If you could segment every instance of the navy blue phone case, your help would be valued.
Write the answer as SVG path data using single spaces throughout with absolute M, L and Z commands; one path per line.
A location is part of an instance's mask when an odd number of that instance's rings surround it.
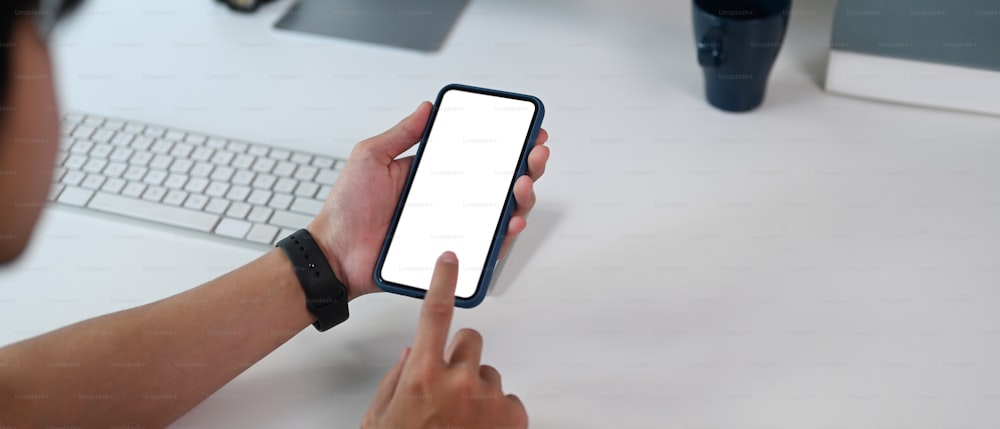
M 539 133 L 544 115 L 544 105 L 537 97 L 458 84 L 449 84 L 440 90 L 421 139 L 403 191 L 382 247 L 373 275 L 375 284 L 384 291 L 423 299 L 426 293 L 424 290 L 385 281 L 380 275 L 389 245 L 393 236 L 427 141 L 428 136 L 437 116 L 438 109 L 445 93 L 451 90 L 456 90 L 511 98 L 531 102 L 535 107 L 535 112 L 528 137 L 518 163 L 518 167 L 509 187 L 504 209 L 475 293 L 469 298 L 456 297 L 456 307 L 471 308 L 480 304 L 485 298 L 499 255 L 515 205 L 513 194 L 513 185 L 517 178 L 525 174 L 527 170 L 527 157 L 533 147 Z

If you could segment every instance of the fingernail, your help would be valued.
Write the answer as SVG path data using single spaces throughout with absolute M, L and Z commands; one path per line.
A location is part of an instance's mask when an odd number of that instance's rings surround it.
M 453 264 L 457 264 L 458 262 L 457 257 L 454 253 L 450 251 L 446 251 L 440 256 L 440 260 L 443 262 Z
M 407 357 L 410 351 L 410 347 L 404 347 L 401 352 L 399 357 L 397 363 L 403 362 Z

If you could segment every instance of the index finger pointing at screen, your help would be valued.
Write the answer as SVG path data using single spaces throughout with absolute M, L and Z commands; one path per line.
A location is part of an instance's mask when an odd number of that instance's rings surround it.
M 447 341 L 455 303 L 455 292 L 458 274 L 458 261 L 456 255 L 451 252 L 445 252 L 438 258 L 429 289 L 425 296 L 413 349 L 413 357 L 422 360 L 429 359 L 444 363 L 443 353 Z

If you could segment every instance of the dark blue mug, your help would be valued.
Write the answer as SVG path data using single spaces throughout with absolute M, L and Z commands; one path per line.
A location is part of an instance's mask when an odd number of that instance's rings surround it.
M 693 22 L 699 62 L 704 72 L 706 87 L 706 96 L 710 104 L 722 110 L 737 112 L 753 110 L 763 102 L 769 74 L 779 52 L 786 31 L 791 0 L 693 0 Z

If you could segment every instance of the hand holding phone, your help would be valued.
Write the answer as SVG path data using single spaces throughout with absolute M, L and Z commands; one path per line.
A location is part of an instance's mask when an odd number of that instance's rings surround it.
M 465 264 L 459 274 L 455 297 L 457 307 L 474 307 L 483 300 L 503 243 L 508 223 L 514 210 L 513 187 L 517 178 L 526 172 L 527 157 L 540 131 L 544 108 L 540 100 L 531 96 L 458 85 L 449 85 L 442 89 L 437 98 L 375 268 L 374 281 L 383 290 L 423 298 L 431 279 L 435 257 L 445 251 L 454 251 Z

